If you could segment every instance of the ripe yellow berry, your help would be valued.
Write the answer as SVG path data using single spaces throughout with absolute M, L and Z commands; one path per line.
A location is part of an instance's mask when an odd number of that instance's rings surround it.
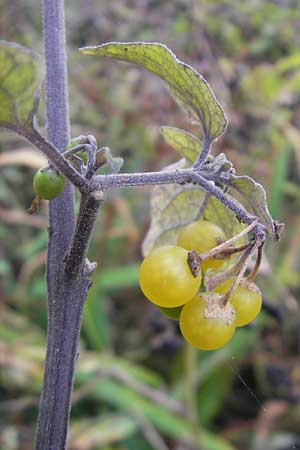
M 194 297 L 191 301 L 184 305 L 180 315 L 180 319 L 179 321 L 181 332 L 186 341 L 193 346 L 203 350 L 214 350 L 222 347 L 233 337 L 235 330 L 235 325 L 234 320 L 229 324 L 225 322 L 222 317 L 214 317 L 206 318 L 205 311 L 208 305 L 201 295 L 199 295 Z
M 200 286 L 201 280 L 201 273 L 196 277 L 193 276 L 187 261 L 188 255 L 188 251 L 180 247 L 174 246 L 164 246 L 156 249 L 145 258 L 140 267 L 139 280 L 140 286 L 145 296 L 156 305 L 169 308 L 181 306 L 190 300 L 197 292 Z
M 200 253 L 202 253 L 213 248 L 226 240 L 225 234 L 219 226 L 211 222 L 204 220 L 200 220 L 190 224 L 182 229 L 178 236 L 177 245 L 189 250 L 194 250 Z M 201 268 L 204 272 L 210 268 L 217 270 L 223 265 L 224 261 L 212 258 L 209 258 L 201 263 Z
M 243 281 L 233 292 L 230 297 L 230 302 L 234 308 L 236 312 L 236 321 L 235 323 L 238 327 L 246 325 L 255 320 L 261 309 L 262 303 L 262 296 L 261 292 L 257 286 L 252 282 Z M 224 294 L 229 291 L 230 288 L 234 282 L 235 278 L 231 277 L 215 287 L 214 292 Z

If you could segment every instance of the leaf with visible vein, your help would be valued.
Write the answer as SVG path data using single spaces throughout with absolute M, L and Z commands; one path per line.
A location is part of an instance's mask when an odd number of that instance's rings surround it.
M 197 219 L 203 201 L 206 194 L 196 186 L 192 185 L 181 185 L 172 184 L 153 187 L 151 194 L 151 225 L 145 238 L 142 245 L 142 251 L 145 256 L 156 247 L 168 244 L 175 244 L 180 227 L 188 224 Z M 181 160 L 165 169 L 166 170 L 182 169 L 186 167 L 186 159 Z
M 127 43 L 113 42 L 95 46 L 91 46 L 80 48 L 81 52 L 88 55 L 97 55 L 117 59 L 134 63 L 143 67 L 154 73 L 166 82 L 169 90 L 179 105 L 195 120 L 202 125 L 204 137 L 212 141 L 223 133 L 227 125 L 227 121 L 223 110 L 206 80 L 195 70 L 190 66 L 178 59 L 172 51 L 162 44 L 156 43 L 145 43 L 141 42 Z
M 210 196 L 194 184 L 187 184 L 183 185 L 163 185 L 154 187 L 151 193 L 151 222 L 150 227 L 142 245 L 142 250 L 144 257 L 148 254 L 155 248 L 164 245 L 176 245 L 178 234 L 181 228 L 202 217 L 217 224 L 224 230 L 225 234 L 228 238 L 238 233 L 243 227 L 237 219 L 235 214 L 214 197 Z M 164 169 L 166 170 L 182 169 L 187 167 L 186 159 L 183 159 Z
M 218 224 L 223 230 L 228 239 L 229 238 L 239 233 L 245 226 L 239 222 L 235 214 L 220 202 L 216 197 L 210 196 L 205 206 L 203 213 L 203 218 L 214 223 Z M 243 241 L 237 241 L 241 244 Z M 231 197 L 228 194 L 227 197 Z
M 201 149 L 202 143 L 198 138 L 191 134 L 183 130 L 179 129 L 175 127 L 164 126 L 159 129 L 166 143 L 178 152 L 181 156 L 185 158 L 192 163 L 194 163 L 198 157 Z
M 4 41 L 0 41 L 0 126 L 11 128 L 20 133 L 25 128 L 31 128 L 38 106 L 41 83 L 41 60 L 39 56 L 31 50 L 18 44 Z
M 248 176 L 233 176 L 229 184 L 231 186 L 244 197 L 249 206 L 253 212 L 255 216 L 257 216 L 261 223 L 265 225 L 266 229 L 271 236 L 276 240 L 276 234 L 273 220 L 269 211 L 266 197 L 266 193 L 262 185 L 258 183 Z

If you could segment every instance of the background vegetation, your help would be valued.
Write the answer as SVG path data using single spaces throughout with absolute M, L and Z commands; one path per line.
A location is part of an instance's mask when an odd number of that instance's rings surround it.
M 219 351 L 207 353 L 188 349 L 179 335 L 176 323 L 162 317 L 152 305 L 144 299 L 137 284 L 138 265 L 141 259 L 140 245 L 149 224 L 149 190 L 139 189 L 111 193 L 99 217 L 89 257 L 100 264 L 86 306 L 74 395 L 69 448 L 73 450 L 281 450 L 300 449 L 300 333 L 300 135 L 300 76 L 300 3 L 296 0 L 261 1 L 205 0 L 176 0 L 163 2 L 156 0 L 85 0 L 66 0 L 72 134 L 94 134 L 101 145 L 108 145 L 114 154 L 125 158 L 124 171 L 157 170 L 177 159 L 176 154 L 164 144 L 159 134 L 159 125 L 171 125 L 193 131 L 159 79 L 135 67 L 111 61 L 83 57 L 76 51 L 79 46 L 117 40 L 123 41 L 140 40 L 162 42 L 206 77 L 224 107 L 229 120 L 229 127 L 214 149 L 215 154 L 224 150 L 240 173 L 249 173 L 267 189 L 271 213 L 286 224 L 286 231 L 280 244 L 269 243 L 258 282 L 264 293 L 264 311 L 254 325 L 238 332 L 231 343 Z M 44 278 L 47 236 L 47 203 L 43 204 L 37 216 L 29 217 L 25 212 L 33 196 L 31 179 L 35 170 L 43 164 L 43 156 L 14 135 L 1 130 L 0 155 L 0 278 L 0 450 L 30 450 L 32 446 L 39 394 L 42 380 L 46 325 L 45 283 Z M 40 11 L 35 0 L 25 2 L 0 0 L 0 38 L 17 41 L 42 52 Z M 40 122 L 44 121 L 43 107 Z

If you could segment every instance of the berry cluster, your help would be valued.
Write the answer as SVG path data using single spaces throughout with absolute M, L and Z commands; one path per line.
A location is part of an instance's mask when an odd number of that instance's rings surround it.
M 198 271 L 192 272 L 189 262 L 189 250 L 201 255 L 214 248 L 226 240 L 223 230 L 215 224 L 205 220 L 199 220 L 185 227 L 180 233 L 176 245 L 164 246 L 157 248 L 148 255 L 141 264 L 139 278 L 140 286 L 145 296 L 158 307 L 163 314 L 172 319 L 179 320 L 180 329 L 183 336 L 190 345 L 203 350 L 213 350 L 224 346 L 234 335 L 236 328 L 249 324 L 256 318 L 261 308 L 262 300 L 261 292 L 255 284 L 251 281 L 243 279 L 237 283 L 236 277 L 229 277 L 222 281 L 209 291 L 202 288 L 205 283 L 201 283 L 204 276 L 208 269 L 219 270 L 224 265 L 225 259 L 209 257 L 203 260 Z

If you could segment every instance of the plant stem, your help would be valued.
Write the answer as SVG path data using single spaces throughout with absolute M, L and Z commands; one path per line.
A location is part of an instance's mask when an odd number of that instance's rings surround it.
M 212 195 L 235 213 L 238 219 L 246 224 L 252 224 L 257 218 L 249 213 L 240 203 L 228 195 L 213 182 L 216 181 L 223 182 L 228 184 L 230 179 L 227 175 L 217 174 L 202 167 L 202 163 L 197 161 L 197 165 L 187 169 L 164 171 L 157 172 L 110 174 L 93 176 L 91 180 L 82 177 L 69 163 L 65 158 L 57 154 L 57 150 L 40 135 L 36 129 L 31 132 L 24 134 L 27 139 L 43 151 L 46 155 L 50 156 L 53 162 L 66 178 L 72 182 L 79 190 L 83 194 L 98 190 L 106 190 L 112 188 L 123 188 L 137 186 L 159 185 L 166 184 L 186 184 L 191 183 L 200 186 L 208 195 Z M 265 237 L 265 227 L 259 222 L 253 231 L 257 239 L 263 242 Z M 278 232 L 277 240 L 279 238 L 279 233 L 281 224 L 274 223 L 274 227 Z M 92 173 L 92 164 L 88 171 Z M 205 145 L 202 150 L 205 151 Z
M 254 220 L 253 222 L 237 234 L 213 248 L 204 252 L 201 254 L 199 254 L 202 263 L 205 259 L 206 259 L 214 257 L 214 256 L 223 252 L 225 253 L 228 248 L 238 240 L 244 236 L 245 236 L 256 226 L 258 221 Z M 243 250 L 244 250 L 244 246 L 239 247 Z M 249 245 L 245 243 L 246 247 Z M 235 247 L 232 248 L 235 249 Z
M 182 184 L 186 184 L 191 183 L 199 185 L 204 191 L 212 195 L 235 213 L 238 219 L 246 224 L 251 224 L 258 219 L 248 212 L 239 202 L 225 194 L 222 189 L 216 186 L 213 182 L 215 174 L 211 174 L 207 171 L 201 172 L 201 169 L 191 169 L 185 169 L 168 171 L 141 173 L 100 175 L 96 176 L 91 180 L 92 184 L 91 189 L 105 190 L 111 188 L 123 188 L 133 186 L 143 186 L 152 185 L 171 184 L 175 183 Z M 259 240 L 263 241 L 265 235 L 264 226 L 258 223 L 253 230 L 254 234 Z
M 64 0 L 43 0 L 43 18 L 44 40 L 46 71 L 46 96 L 47 130 L 49 141 L 61 152 L 63 152 L 69 140 L 69 121 L 67 75 L 65 44 L 64 5 Z M 48 284 L 48 298 L 49 306 L 55 296 L 57 288 L 56 268 L 59 267 L 69 246 L 72 235 L 75 227 L 74 198 L 73 186 L 67 182 L 63 193 L 56 199 L 50 202 L 50 232 L 48 250 L 47 278 Z
M 87 196 L 82 197 L 80 211 L 72 243 L 70 250 L 65 259 L 65 275 L 71 279 L 75 279 L 78 273 L 83 273 L 85 262 L 90 240 L 94 225 L 100 205 L 103 199 L 101 191 L 95 191 Z
M 73 186 L 68 182 L 63 193 L 56 199 L 50 202 L 50 218 L 47 269 L 48 312 L 47 347 L 43 388 L 41 397 L 35 444 L 35 450 L 64 450 L 66 445 L 74 372 L 83 306 L 87 291 L 91 282 L 81 269 L 85 258 L 86 250 L 79 255 L 77 271 L 71 277 L 66 274 L 64 258 L 70 247 L 75 227 L 74 200 Z M 50 144 L 42 150 L 49 156 L 54 155 L 59 164 L 64 160 L 57 153 L 57 148 L 61 153 L 65 148 L 69 140 L 68 95 L 66 69 L 64 16 L 64 0 L 43 0 L 44 37 L 46 66 L 46 89 L 47 127 Z M 65 164 L 62 172 L 70 179 L 80 180 L 80 176 L 72 167 Z M 41 140 L 36 145 L 40 148 Z M 52 154 L 47 153 L 50 147 Z M 88 242 L 90 236 L 85 236 Z
M 192 167 L 195 169 L 199 168 L 205 161 L 210 152 L 211 146 L 211 140 L 208 135 L 204 140 L 202 149 L 197 160 L 195 162 Z
M 248 274 L 247 281 L 249 282 L 253 282 L 259 270 L 261 263 L 262 259 L 263 245 L 259 245 L 257 249 L 257 258 L 253 269 L 249 275 Z
M 24 129 L 22 132 L 22 136 L 26 138 L 30 142 L 42 151 L 48 158 L 55 167 L 83 194 L 89 193 L 89 184 L 87 180 L 81 176 L 81 175 L 69 162 L 60 152 L 64 151 L 65 144 L 60 145 L 54 144 L 50 142 L 41 135 L 38 130 L 34 129 L 30 130 Z M 58 136 L 54 135 L 52 140 L 57 142 L 60 138 Z M 50 132 L 48 131 L 49 140 L 50 138 Z M 62 142 L 65 142 L 65 139 L 62 139 Z M 73 199 L 73 194 L 71 191 L 72 197 Z M 67 138 L 67 140 L 69 136 L 69 132 Z M 60 150 L 59 152 L 58 147 Z
M 58 303 L 49 305 L 48 320 L 47 349 L 43 389 L 41 398 L 35 445 L 35 450 L 48 450 L 65 449 L 67 437 L 75 363 L 78 355 L 77 349 L 84 301 L 90 284 L 86 279 L 84 283 L 71 280 L 67 281 L 61 276 L 56 279 L 60 286 L 57 290 Z
M 71 403 L 71 397 L 76 359 L 78 355 L 77 349 L 80 332 L 82 313 L 87 292 L 91 284 L 85 265 L 88 247 L 99 207 L 103 196 L 98 192 L 94 192 L 83 198 L 75 232 L 73 236 L 69 251 L 60 266 L 57 275 L 57 299 L 51 305 L 49 301 L 47 352 L 44 385 L 42 399 L 45 403 L 41 409 L 36 444 L 36 450 L 44 450 L 65 449 Z
M 250 261 L 257 247 L 257 243 L 256 242 L 252 244 L 251 244 L 246 251 L 245 251 L 243 256 L 245 257 L 244 262 L 238 274 L 233 283 L 229 289 L 225 294 L 223 298 L 222 304 L 225 306 L 229 301 L 232 294 L 236 288 L 237 288 L 241 281 L 248 267 Z

